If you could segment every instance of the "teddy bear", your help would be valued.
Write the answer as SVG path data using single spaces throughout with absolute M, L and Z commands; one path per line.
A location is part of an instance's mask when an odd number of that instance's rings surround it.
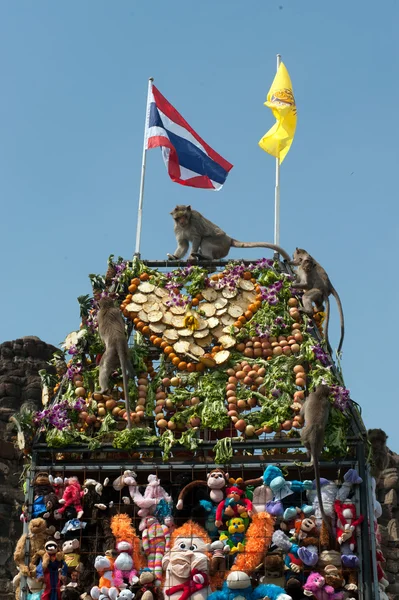
M 118 590 L 115 586 L 113 573 L 114 567 L 114 560 L 111 556 L 103 555 L 105 556 L 100 555 L 95 558 L 94 567 L 99 575 L 99 585 L 91 588 L 90 595 L 94 600 L 99 600 L 101 593 L 112 600 L 116 600 L 118 594 Z
M 157 584 L 156 580 L 155 575 L 150 569 L 145 568 L 140 572 L 138 584 L 139 588 L 135 595 L 135 600 L 163 600 L 163 595 L 161 589 Z
M 318 600 L 342 600 L 344 594 L 340 593 L 336 593 L 333 587 L 326 584 L 325 578 L 320 574 L 312 571 L 308 577 L 306 582 L 303 587 L 305 596 L 314 596 Z
M 240 517 L 230 519 L 227 523 L 227 531 L 222 531 L 219 539 L 227 544 L 230 548 L 230 553 L 234 554 L 238 552 L 243 552 L 244 548 L 245 534 L 246 528 L 245 524 L 244 519 Z
M 48 528 L 46 522 L 43 518 L 34 518 L 29 523 L 28 530 L 29 530 L 28 534 L 23 534 L 18 541 L 14 553 L 14 561 L 21 574 L 25 576 L 34 576 L 36 565 L 35 563 L 40 556 L 39 552 L 44 550 L 45 542 L 55 533 L 55 528 L 52 526 Z M 29 538 L 29 558 L 30 556 L 29 567 L 25 564 L 25 548 L 27 538 Z
M 292 600 L 281 587 L 273 584 L 260 584 L 253 590 L 250 577 L 247 573 L 240 571 L 234 571 L 229 574 L 223 584 L 222 590 L 214 592 L 209 596 L 208 600 L 260 600 L 267 597 L 271 600 Z

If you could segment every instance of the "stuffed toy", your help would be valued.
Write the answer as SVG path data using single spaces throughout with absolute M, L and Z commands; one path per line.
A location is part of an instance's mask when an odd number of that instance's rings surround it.
M 155 575 L 150 569 L 146 568 L 140 572 L 138 586 L 139 584 L 139 588 L 137 592 L 134 596 L 135 600 L 163 600 L 163 595 L 159 586 L 155 578 Z
M 139 507 L 138 516 L 143 517 L 138 530 L 142 531 L 145 525 L 144 518 L 154 513 L 161 499 L 165 500 L 169 504 L 172 500 L 171 498 L 160 484 L 159 478 L 153 474 L 148 475 L 148 483 L 145 490 L 144 497 L 137 489 L 135 492 L 133 498 L 134 503 Z
M 90 595 L 93 599 L 98 600 L 101 594 L 104 594 L 112 600 L 116 600 L 118 595 L 118 591 L 114 584 L 114 578 L 113 574 L 114 564 L 114 560 L 111 556 L 104 555 L 95 557 L 94 567 L 100 577 L 99 580 L 99 585 L 91 588 Z
M 264 567 L 265 575 L 261 579 L 261 583 L 274 583 L 275 585 L 284 586 L 285 584 L 285 579 L 284 575 L 285 567 L 285 563 L 282 554 L 279 552 L 273 552 L 268 554 L 267 554 L 264 560 Z
M 114 489 L 119 492 L 122 491 L 125 486 L 127 486 L 129 490 L 129 495 L 134 503 L 134 497 L 137 491 L 137 483 L 136 478 L 137 476 L 135 472 L 127 469 L 124 473 L 115 479 L 112 484 Z
M 303 502 L 303 496 L 306 491 L 312 488 L 312 483 L 310 480 L 300 481 L 295 480 L 291 481 L 286 481 L 283 476 L 281 470 L 277 467 L 271 465 L 265 470 L 264 480 L 269 481 L 269 486 L 273 495 L 273 501 L 267 503 L 266 510 L 271 514 L 275 516 L 282 516 L 285 521 L 289 521 L 297 516 L 297 512 L 302 512 L 307 516 L 313 513 L 313 507 Z M 265 475 L 270 466 L 271 467 L 268 476 Z
M 60 533 L 63 535 L 65 540 L 70 539 L 75 539 L 79 531 L 80 531 L 86 528 L 87 523 L 83 522 L 78 519 L 74 518 L 67 521 L 64 526 Z
M 361 514 L 358 519 L 356 516 L 356 508 L 354 503 L 348 500 L 344 503 L 337 499 L 334 503 L 334 507 L 337 517 L 337 531 L 336 536 L 338 544 L 342 546 L 343 542 L 348 542 L 350 551 L 353 553 L 356 545 L 356 541 L 354 533 L 357 526 L 363 522 L 364 518 Z
M 238 554 L 233 565 L 232 570 L 236 570 L 245 572 L 251 575 L 264 560 L 271 542 L 274 528 L 274 520 L 266 511 L 253 515 L 251 524 L 250 524 L 245 536 L 246 542 L 244 552 Z
M 318 561 L 319 532 L 316 526 L 316 519 L 314 516 L 310 517 L 305 517 L 303 515 L 295 521 L 295 537 L 300 546 L 298 550 L 298 556 L 306 566 L 315 566 Z
M 125 588 L 129 585 L 138 581 L 137 572 L 139 565 L 135 564 L 133 557 L 138 558 L 139 541 L 137 537 L 129 516 L 125 514 L 119 514 L 112 517 L 111 522 L 111 528 L 116 540 L 116 550 L 118 554 L 114 564 L 114 585 L 120 589 Z
M 235 486 L 226 488 L 226 498 L 218 504 L 215 517 L 215 526 L 221 527 L 226 519 L 230 519 L 233 517 L 240 517 L 244 519 L 252 516 L 252 502 L 246 498 L 245 498 L 243 490 Z
M 51 485 L 49 475 L 47 472 L 38 472 L 33 480 L 34 496 L 32 510 L 32 518 L 36 518 L 41 517 L 47 519 L 50 517 L 51 511 L 55 509 L 58 504 L 58 499 L 53 486 Z
M 65 482 L 63 478 L 59 476 L 54 477 L 51 475 L 49 475 L 49 481 L 52 486 L 53 486 L 54 492 L 58 500 L 62 499 L 64 489 L 65 485 Z
M 210 574 L 214 575 L 217 573 L 225 573 L 226 569 L 226 556 L 230 551 L 230 546 L 223 541 L 217 540 L 212 542 L 209 549 L 212 556 L 210 566 Z
M 165 553 L 169 551 L 170 547 L 170 535 L 168 527 L 159 523 L 159 522 L 154 516 L 144 517 L 144 528 L 142 534 L 142 543 L 144 552 L 147 556 L 148 568 L 153 571 L 157 580 L 161 582 L 162 576 L 162 560 Z
M 45 547 L 39 564 L 36 569 L 36 577 L 40 580 L 44 580 L 45 588 L 40 600 L 61 600 L 61 581 L 60 577 L 65 580 L 68 572 L 67 566 L 64 560 L 64 556 L 63 552 L 59 551 L 58 544 L 54 541 L 50 540 L 45 543 Z
M 41 600 L 45 587 L 44 581 L 36 578 L 27 577 L 27 582 L 28 590 L 27 595 L 27 600 Z
M 234 571 L 229 574 L 223 584 L 221 591 L 215 591 L 209 596 L 208 600 L 252 600 L 253 588 L 252 590 L 251 579 L 247 573 L 240 571 Z
M 207 476 L 206 481 L 200 480 L 195 480 L 185 486 L 181 491 L 178 497 L 178 501 L 176 507 L 179 510 L 183 509 L 184 500 L 186 495 L 194 488 L 200 486 L 208 488 L 210 500 L 215 503 L 219 504 L 224 498 L 224 493 L 223 491 L 229 479 L 229 475 L 221 469 L 213 469 Z
M 64 554 L 64 559 L 67 565 L 69 574 L 72 571 L 77 570 L 79 571 L 81 567 L 80 558 L 80 553 L 78 552 L 80 548 L 80 544 L 79 539 L 65 540 L 62 546 L 62 550 Z
M 290 596 L 286 594 L 284 589 L 279 586 L 272 584 L 261 584 L 254 589 L 252 596 L 252 600 L 260 600 L 267 597 L 270 600 L 292 600 Z
M 302 584 L 298 579 L 294 578 L 289 578 L 286 583 L 284 588 L 288 595 L 294 600 L 306 600 L 303 589 Z
M 363 482 L 355 469 L 349 469 L 345 474 L 343 483 L 339 488 L 335 483 L 323 478 L 320 478 L 321 493 L 324 510 L 327 516 L 332 517 L 334 516 L 334 502 L 336 499 L 344 501 L 347 498 L 354 485 L 358 485 Z M 312 489 L 307 491 L 307 500 L 313 507 L 317 526 L 321 527 L 323 521 L 319 506 L 315 481 L 313 481 Z
M 204 526 L 208 534 L 212 540 L 218 539 L 219 535 L 219 530 L 215 523 L 216 515 L 216 505 L 208 500 L 200 500 L 199 502 L 200 506 L 204 509 L 206 516 L 204 523 Z M 201 524 L 193 515 L 192 519 L 200 524 Z
M 210 557 L 209 552 L 210 539 L 205 530 L 193 521 L 189 521 L 182 526 L 176 529 L 171 536 L 170 550 L 163 556 L 162 567 L 165 572 L 164 595 L 171 600 L 182 600 L 186 597 L 190 597 L 194 600 L 206 600 L 211 592 L 209 578 Z
M 272 538 L 273 544 L 282 550 L 285 554 L 284 562 L 285 566 L 285 576 L 287 580 L 291 578 L 296 578 L 302 582 L 303 580 L 303 561 L 298 557 L 299 546 L 293 543 L 283 531 L 279 530 L 274 532 Z
M 82 500 L 84 493 L 79 482 L 77 477 L 74 476 L 69 478 L 64 490 L 62 499 L 58 502 L 63 505 L 55 513 L 56 518 L 60 518 L 65 512 L 68 507 L 73 507 L 76 511 L 77 520 L 83 516 Z
M 335 593 L 334 588 L 326 584 L 324 577 L 320 573 L 312 572 L 308 577 L 306 582 L 303 587 L 305 596 L 314 596 L 318 600 L 342 600 L 344 594 L 340 593 Z
M 334 565 L 328 564 L 330 565 L 326 565 L 322 573 L 324 577 L 326 585 L 330 586 L 336 591 L 341 590 L 345 585 L 345 580 L 343 576 L 342 569 L 340 569 Z
M 46 541 L 54 534 L 55 528 L 53 527 L 48 528 L 45 520 L 41 518 L 34 518 L 29 523 L 28 530 L 28 534 L 23 534 L 18 541 L 14 553 L 14 561 L 21 575 L 26 576 L 35 576 L 36 562 L 44 548 Z M 29 536 L 29 567 L 25 563 L 25 551 L 26 541 Z
M 230 554 L 234 554 L 238 552 L 243 552 L 244 548 L 246 526 L 244 520 L 240 517 L 236 517 L 231 519 L 226 523 L 227 527 L 227 531 L 222 531 L 219 539 L 227 544 L 230 548 Z

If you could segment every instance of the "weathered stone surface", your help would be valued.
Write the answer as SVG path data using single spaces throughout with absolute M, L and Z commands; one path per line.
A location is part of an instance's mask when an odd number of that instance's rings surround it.
M 398 504 L 397 493 L 395 489 L 392 489 L 385 493 L 383 500 L 383 503 L 388 505 L 395 506 Z
M 399 541 L 399 523 L 396 519 L 392 519 L 388 524 L 387 528 L 391 543 L 392 542 L 398 543 Z
M 390 559 L 391 560 L 398 561 L 398 565 L 399 563 L 399 548 L 390 548 L 386 547 L 388 548 L 383 548 L 383 553 L 386 560 Z
M 384 565 L 385 570 L 391 573 L 395 574 L 399 573 L 399 562 L 394 560 L 387 560 L 385 566 Z
M 24 495 L 20 486 L 19 477 L 22 470 L 23 460 L 20 453 L 15 447 L 12 440 L 13 433 L 9 423 L 9 418 L 23 406 L 30 405 L 37 410 L 41 404 L 41 386 L 38 370 L 48 367 L 47 363 L 57 349 L 53 346 L 47 344 L 34 336 L 29 336 L 15 341 L 7 341 L 0 345 L 0 595 L 3 600 L 13 600 L 12 581 L 16 571 L 13 561 L 13 553 L 15 545 L 22 532 L 22 525 L 19 518 L 24 499 Z
M 399 595 L 399 583 L 397 582 L 398 583 L 391 584 L 386 588 L 386 592 L 390 594 L 392 594 Z
M 385 469 L 381 475 L 380 484 L 385 490 L 389 490 L 393 488 L 398 488 L 399 478 L 398 470 L 395 466 L 391 468 Z

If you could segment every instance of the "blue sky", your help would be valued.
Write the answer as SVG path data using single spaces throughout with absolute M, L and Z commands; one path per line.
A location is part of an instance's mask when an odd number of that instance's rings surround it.
M 342 299 L 346 321 L 343 364 L 345 379 L 354 399 L 362 406 L 366 426 L 386 429 L 391 448 L 397 450 L 398 396 L 393 375 L 397 372 L 396 303 L 399 299 L 396 267 L 398 230 L 397 165 L 399 66 L 397 31 L 399 12 L 397 0 L 320 2 L 315 0 L 216 0 L 159 2 L 85 0 L 0 2 L 0 200 L 2 211 L 0 246 L 4 266 L 2 291 L 0 342 L 31 334 L 56 345 L 80 323 L 76 296 L 90 292 L 88 273 L 104 272 L 109 254 L 131 257 L 134 249 L 147 79 L 152 75 L 158 88 L 210 145 L 235 165 L 220 193 L 180 187 L 169 180 L 158 148 L 148 154 L 144 211 L 142 257 L 159 259 L 175 249 L 170 211 L 177 203 L 190 203 L 238 240 L 273 240 L 274 160 L 259 149 L 257 142 L 273 123 L 271 112 L 262 105 L 275 73 L 276 53 L 280 52 L 292 78 L 298 107 L 298 133 L 281 171 L 281 244 L 291 253 L 296 246 L 304 247 L 326 268 Z M 337 345 L 339 332 L 335 306 L 330 336 Z M 257 257 L 258 251 L 247 251 L 245 257 Z M 231 257 L 243 256 L 243 251 L 234 250 Z

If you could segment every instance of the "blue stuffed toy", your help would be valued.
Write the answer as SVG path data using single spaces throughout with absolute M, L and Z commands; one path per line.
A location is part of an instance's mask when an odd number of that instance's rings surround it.
M 228 577 L 223 584 L 222 590 L 214 592 L 208 597 L 208 600 L 234 600 L 237 598 L 248 600 L 261 600 L 267 596 L 270 600 L 292 600 L 290 596 L 285 593 L 284 589 L 279 586 L 272 584 L 261 584 L 253 591 L 249 575 L 241 571 L 234 571 L 229 573 Z
M 302 502 L 302 496 L 307 490 L 311 490 L 313 485 L 309 479 L 302 482 L 296 480 L 287 482 L 283 476 L 281 469 L 273 465 L 269 465 L 266 469 L 263 475 L 263 480 L 265 485 L 269 486 L 273 494 L 273 500 L 267 503 L 266 508 L 267 512 L 273 516 L 282 516 L 285 521 L 289 521 L 297 516 L 297 512 L 302 512 L 307 516 L 313 513 L 313 507 Z

